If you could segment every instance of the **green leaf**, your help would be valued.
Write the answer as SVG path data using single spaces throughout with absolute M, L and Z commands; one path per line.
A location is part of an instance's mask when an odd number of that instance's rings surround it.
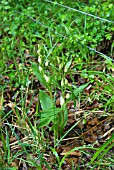
M 110 145 L 105 149 L 104 150 L 102 154 L 98 157 L 99 160 L 103 158 L 106 153 L 108 153 L 109 150 L 114 147 L 114 143 L 113 143 Z M 114 160 L 113 161 L 114 163 Z
M 53 107 L 54 105 L 53 101 L 52 100 L 49 95 L 45 92 L 41 90 L 39 92 L 39 97 L 42 109 L 42 110 L 46 110 L 44 111 L 48 110 L 48 109 Z
M 50 108 L 50 109 L 42 111 L 41 110 L 41 114 L 40 112 L 42 118 L 50 117 L 54 117 L 56 115 L 60 112 L 61 112 L 61 108 Z
M 60 159 L 58 154 L 56 150 L 54 149 L 56 148 L 50 148 L 55 156 L 58 162 L 59 163 L 60 163 Z
M 75 87 L 76 89 L 74 90 L 74 95 L 76 96 L 81 92 L 88 86 L 89 82 L 83 85 L 82 85 L 78 88 Z M 74 86 L 73 87 L 74 87 Z
M 46 126 L 52 121 L 54 121 L 56 115 L 61 112 L 61 109 L 59 108 L 50 108 L 50 109 L 43 111 L 39 114 L 41 114 L 41 117 L 39 127 L 40 128 L 44 126 Z
M 55 117 L 61 110 L 60 108 L 56 108 L 54 105 L 54 102 L 53 101 L 47 93 L 41 90 L 39 92 L 39 97 L 42 109 L 42 111 L 40 113 L 41 117 L 39 127 L 47 126 L 49 123 L 55 119 Z
M 72 59 L 71 59 L 66 63 L 65 68 L 65 70 L 63 71 L 67 72 L 72 62 Z
M 43 73 L 41 73 L 38 67 L 35 63 L 31 62 L 30 62 L 32 65 L 32 69 L 35 75 L 42 85 L 44 85 L 48 90 L 48 85 L 43 75 Z
M 66 107 L 64 110 L 64 126 L 63 124 L 64 128 L 67 123 L 68 119 L 68 111 Z
M 40 128 L 44 126 L 46 126 L 52 121 L 54 121 L 55 116 L 62 110 L 59 108 L 52 108 L 48 109 L 46 112 L 46 110 L 41 112 L 40 115 L 41 113 L 41 117 L 39 127 Z
M 39 128 L 44 127 L 42 126 L 46 126 L 52 121 L 53 117 L 45 117 L 47 118 L 42 118 L 40 121 Z
M 10 149 L 9 138 L 7 128 L 6 129 L 6 146 L 8 151 L 7 152 L 7 160 L 9 164 L 10 162 Z
M 94 155 L 89 163 L 89 165 L 93 163 L 94 162 L 97 157 L 98 159 L 99 154 L 103 151 L 105 151 L 105 149 L 114 139 L 114 135 L 112 135 L 109 140 L 106 141 L 99 149 Z M 111 147 L 113 147 L 114 145 L 112 146 L 111 144 Z M 104 152 L 103 157 L 105 153 L 106 152 Z M 110 147 L 110 146 L 109 145 L 109 147 Z M 101 158 L 101 157 L 100 156 L 100 158 Z

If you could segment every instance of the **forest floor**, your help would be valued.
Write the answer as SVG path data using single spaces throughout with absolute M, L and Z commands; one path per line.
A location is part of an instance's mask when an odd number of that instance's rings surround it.
M 13 2 L 1 1 L 2 14 L 0 18 L 2 31 L 0 33 L 1 38 L 0 43 L 1 52 L 0 57 L 0 135 L 0 170 L 37 170 L 72 170 L 87 170 L 91 169 L 96 170 L 114 170 L 114 56 L 114 43 L 113 22 L 110 22 L 109 17 L 102 22 L 103 19 L 92 21 L 97 15 L 86 17 L 87 13 L 84 13 L 84 18 L 77 14 L 77 18 L 75 22 L 74 11 L 66 14 L 63 1 L 58 8 L 54 3 L 40 2 L 40 7 L 36 1 L 29 4 L 24 2 L 15 6 Z M 88 10 L 92 11 L 99 4 L 90 4 L 82 1 L 80 5 L 74 1 L 72 5 L 72 9 L 76 8 L 80 11 Z M 109 12 L 106 5 L 110 8 L 110 19 L 113 9 L 111 1 L 101 3 L 105 8 L 104 13 Z M 98 12 L 103 15 L 99 6 Z M 35 13 L 38 9 L 39 14 Z

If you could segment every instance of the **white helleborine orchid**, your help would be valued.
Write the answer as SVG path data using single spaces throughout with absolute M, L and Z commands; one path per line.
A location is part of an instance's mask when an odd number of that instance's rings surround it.
M 68 81 L 65 77 L 65 85 L 68 84 Z
M 40 65 L 42 63 L 41 56 L 39 54 L 38 61 Z
M 67 72 L 68 69 L 65 65 L 64 72 Z
M 60 62 L 60 60 L 58 56 L 57 59 L 58 65 Z
M 50 81 L 50 78 L 45 75 L 44 76 L 44 77 L 47 83 L 48 82 Z
M 60 64 L 59 66 L 59 70 L 61 70 L 63 68 L 63 64 Z
M 67 84 L 68 84 L 68 80 L 65 78 L 66 79 L 62 78 L 61 82 L 61 86 L 63 86 Z
M 48 66 L 49 62 L 50 61 L 46 60 L 45 65 L 46 66 Z
M 37 53 L 40 54 L 40 50 L 41 52 L 40 48 L 38 51 L 37 49 Z
M 66 95 L 66 99 L 69 99 L 70 98 L 70 94 L 68 92 Z
M 64 79 L 62 78 L 61 82 L 61 86 L 64 86 Z
M 38 43 L 38 48 L 37 53 L 40 54 L 41 48 L 41 47 Z
M 39 66 L 39 71 L 41 72 L 43 70 L 41 66 Z

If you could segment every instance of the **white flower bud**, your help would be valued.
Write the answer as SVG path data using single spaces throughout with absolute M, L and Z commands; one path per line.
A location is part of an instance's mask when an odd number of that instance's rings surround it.
M 42 63 L 41 58 L 41 56 L 39 54 L 38 61 L 40 65 Z
M 23 69 L 23 64 L 21 62 L 19 65 L 19 70 Z
M 64 72 L 67 72 L 68 68 L 65 64 Z
M 69 99 L 70 98 L 70 94 L 68 92 L 66 95 L 66 99 Z
M 39 71 L 42 71 L 43 70 L 41 66 L 39 66 Z
M 37 53 L 40 54 L 40 50 L 41 49 L 37 50 Z
M 44 76 L 44 77 L 47 83 L 48 82 L 50 81 L 50 78 L 45 75 Z
M 61 86 L 64 86 L 64 79 L 62 78 L 61 82 Z
M 61 95 L 60 100 L 60 105 L 63 106 L 64 102 L 65 102 L 63 97 Z
M 46 60 L 45 65 L 46 66 L 48 66 L 48 62 L 49 64 L 48 60 Z
M 60 64 L 59 66 L 59 70 L 61 70 L 63 68 L 63 64 Z
M 38 47 L 37 53 L 40 54 L 41 48 L 41 46 L 39 44 Z
M 68 84 L 68 81 L 65 77 L 65 85 Z
M 60 59 L 61 58 L 57 57 L 57 62 L 60 63 Z

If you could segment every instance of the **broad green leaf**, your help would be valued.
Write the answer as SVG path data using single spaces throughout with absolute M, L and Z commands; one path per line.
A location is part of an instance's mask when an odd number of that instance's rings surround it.
M 41 117 L 39 127 L 47 126 L 52 120 L 53 122 L 55 117 L 59 112 L 60 114 L 61 109 L 59 108 L 50 108 L 50 109 L 43 111 L 39 114 L 41 114 Z
M 38 66 L 36 64 L 32 62 L 30 62 L 32 65 L 32 69 L 35 75 L 42 85 L 44 85 L 48 90 L 48 85 L 43 75 L 44 74 L 40 72 L 42 71 L 40 71 Z
M 60 111 L 61 113 L 61 108 L 49 108 L 51 109 L 41 111 L 40 115 L 41 113 L 41 118 L 49 117 L 53 117 L 59 113 Z
M 45 117 L 47 118 L 42 118 L 40 121 L 39 128 L 44 127 L 42 126 L 46 126 L 52 121 L 53 117 Z
M 53 107 L 54 105 L 53 101 L 52 100 L 49 95 L 45 92 L 41 90 L 39 92 L 39 97 L 42 109 L 43 110 L 47 111 L 48 109 Z

